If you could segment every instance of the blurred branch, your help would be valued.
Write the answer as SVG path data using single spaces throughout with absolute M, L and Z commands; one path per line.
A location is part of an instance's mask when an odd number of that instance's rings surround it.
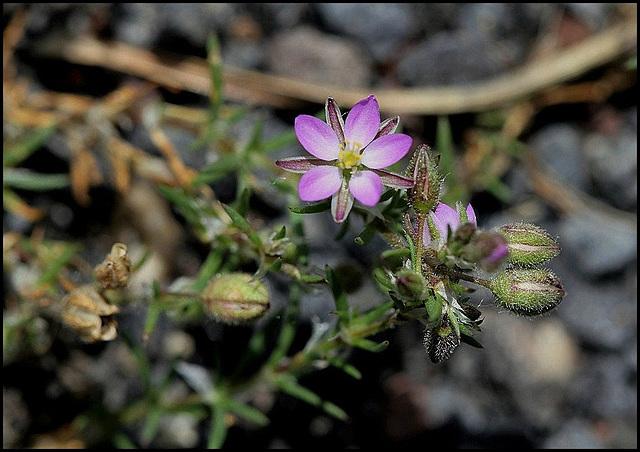
M 557 211 L 562 214 L 569 214 L 581 211 L 597 210 L 620 220 L 626 222 L 632 226 L 637 223 L 637 215 L 614 207 L 596 198 L 560 182 L 557 178 L 553 177 L 529 152 L 524 158 L 524 165 L 531 181 L 533 191 L 542 198 Z
M 375 91 L 381 105 L 397 114 L 450 114 L 490 110 L 522 99 L 578 77 L 593 69 L 627 55 L 637 47 L 637 24 L 635 20 L 624 22 L 594 35 L 575 45 L 549 56 L 542 57 L 511 72 L 488 81 L 465 86 L 448 87 L 381 89 Z M 206 60 L 194 57 L 154 53 L 119 42 L 104 42 L 89 38 L 70 41 L 50 39 L 36 50 L 42 56 L 60 58 L 78 64 L 102 67 L 141 77 L 169 88 L 189 91 L 209 96 L 211 89 L 209 67 Z M 369 94 L 370 88 L 349 89 L 338 86 L 326 86 L 224 65 L 223 71 L 225 98 L 284 108 L 299 108 L 306 102 L 322 104 L 328 95 L 338 98 L 344 105 L 352 105 Z

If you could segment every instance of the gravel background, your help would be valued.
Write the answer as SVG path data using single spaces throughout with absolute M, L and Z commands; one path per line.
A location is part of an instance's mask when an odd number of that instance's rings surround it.
M 239 424 L 230 430 L 227 447 L 291 448 L 443 447 L 460 448 L 637 448 L 637 91 L 635 86 L 602 102 L 562 105 L 542 110 L 523 139 L 553 178 L 598 202 L 591 208 L 561 215 L 533 193 L 524 170 L 514 166 L 503 179 L 515 194 L 508 205 L 481 191 L 472 198 L 481 226 L 488 227 L 519 219 L 535 222 L 559 237 L 564 251 L 550 266 L 562 279 L 568 295 L 557 310 L 534 320 L 499 312 L 484 293 L 482 351 L 461 345 L 450 360 L 437 366 L 429 362 L 423 348 L 421 327 L 413 323 L 380 335 L 391 342 L 386 352 L 376 354 L 354 351 L 350 361 L 364 373 L 358 382 L 330 369 L 304 379 L 306 385 L 345 409 L 353 419 L 343 424 L 298 401 L 281 395 L 271 402 L 271 425 L 260 430 Z M 32 4 L 26 36 L 18 47 L 19 70 L 43 89 L 103 95 L 123 81 L 121 74 L 63 64 L 48 66 L 30 56 L 30 46 L 58 33 L 108 37 L 141 47 L 204 57 L 207 38 L 213 31 L 219 36 L 225 64 L 314 82 L 369 88 L 462 85 L 496 77 L 523 64 L 554 23 L 569 42 L 605 29 L 615 20 L 621 5 L 599 3 L 563 4 L 420 4 L 398 3 L 356 4 L 155 4 L 53 4 Z M 71 350 L 54 350 L 36 362 L 14 363 L 3 368 L 3 444 L 6 448 L 32 446 L 36 434 L 55 431 L 70 421 L 87 399 L 101 397 L 106 409 L 122 406 L 134 383 L 124 344 L 118 341 Z M 93 206 L 80 210 L 68 196 L 41 194 L 36 202 L 55 205 L 47 230 L 53 236 L 84 240 L 88 252 L 101 256 L 116 232 L 106 228 L 116 214 L 125 215 L 116 204 L 112 189 L 95 189 Z M 368 249 L 326 239 L 337 232 L 329 217 L 306 216 L 313 262 L 321 268 L 326 263 L 353 271 L 354 286 L 349 301 L 361 307 L 380 297 L 366 274 L 373 258 L 385 245 L 376 241 Z M 168 348 L 191 344 L 193 361 L 210 362 L 210 345 L 246 341 L 248 330 L 231 331 L 211 325 L 185 330 L 165 322 L 151 354 L 161 358 Z M 200 447 L 204 428 L 185 417 L 168 420 L 155 447 Z M 401 119 L 415 143 L 434 143 L 436 118 L 414 116 Z M 332 301 L 320 293 L 303 299 L 302 316 L 306 320 L 331 318 Z M 185 271 L 198 257 L 183 236 L 167 253 L 174 258 L 169 275 Z M 265 129 L 274 134 L 291 127 L 295 113 L 266 108 L 257 111 L 266 121 Z M 456 146 L 476 118 L 471 114 L 451 116 Z M 136 333 L 142 316 L 138 308 L 124 314 L 120 328 Z M 174 102 L 206 106 L 206 99 L 192 94 L 163 92 Z M 29 233 L 31 226 L 5 213 L 3 230 Z M 286 206 L 276 202 L 267 206 L 275 223 L 285 211 Z M 174 143 L 189 143 L 190 137 L 178 131 L 167 131 Z M 4 25 L 20 4 L 3 4 Z M 184 155 L 190 166 L 203 165 L 205 156 Z M 48 149 L 62 162 L 66 159 L 53 140 Z M 217 187 L 221 201 L 234 189 L 222 184 Z M 78 394 L 79 383 L 94 391 L 83 399 Z M 274 283 L 275 305 L 286 297 Z M 176 233 L 174 220 L 167 222 L 166 237 Z M 132 133 L 130 139 L 144 148 L 143 138 Z M 151 202 L 155 194 L 142 191 L 143 202 Z M 299 155 L 300 148 L 286 149 L 282 155 Z

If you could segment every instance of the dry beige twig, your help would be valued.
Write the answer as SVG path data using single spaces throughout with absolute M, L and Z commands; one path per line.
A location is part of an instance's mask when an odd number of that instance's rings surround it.
M 415 114 L 434 115 L 484 111 L 501 107 L 528 97 L 543 90 L 574 79 L 591 70 L 622 57 L 637 47 L 637 25 L 635 20 L 621 23 L 553 55 L 538 59 L 512 72 L 488 81 L 466 86 L 388 89 L 376 89 L 376 96 L 385 109 L 396 114 Z M 103 67 L 138 76 L 167 87 L 208 95 L 212 89 L 207 61 L 196 57 L 163 56 L 119 42 L 106 42 L 85 38 L 73 41 L 52 40 L 38 49 L 40 55 L 61 58 L 79 64 Z M 328 96 L 333 96 L 345 105 L 352 105 L 370 93 L 370 88 L 352 89 L 336 86 L 325 86 L 293 79 L 225 66 L 223 72 L 226 98 L 285 108 L 297 108 L 309 102 L 322 104 Z

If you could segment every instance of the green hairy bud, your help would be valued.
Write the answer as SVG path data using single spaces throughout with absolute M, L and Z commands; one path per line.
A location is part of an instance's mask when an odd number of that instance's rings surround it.
M 402 298 L 409 301 L 422 300 L 425 298 L 427 284 L 425 278 L 420 274 L 410 269 L 405 268 L 397 272 L 395 276 L 395 282 L 397 290 L 397 294 Z
M 511 268 L 500 273 L 490 281 L 490 288 L 494 294 L 499 305 L 513 312 L 524 315 L 538 315 L 555 308 L 566 294 L 558 277 L 550 270 L 539 268 Z
M 420 212 L 427 212 L 434 208 L 438 203 L 440 199 L 443 180 L 442 176 L 438 172 L 438 157 L 434 156 L 429 146 L 423 144 L 418 147 L 414 156 L 407 169 L 407 176 L 412 177 L 414 184 L 408 191 L 408 197 L 414 209 Z
M 549 234 L 544 230 L 536 225 L 524 223 L 508 224 L 502 226 L 496 229 L 506 238 L 509 251 L 507 260 L 513 264 L 527 266 L 540 264 L 548 261 L 557 256 L 560 252 L 560 247 L 557 241 Z
M 238 324 L 256 320 L 262 316 L 268 311 L 270 298 L 266 286 L 252 275 L 244 273 L 229 273 L 217 275 L 209 284 L 203 293 L 207 312 L 219 321 L 230 324 Z

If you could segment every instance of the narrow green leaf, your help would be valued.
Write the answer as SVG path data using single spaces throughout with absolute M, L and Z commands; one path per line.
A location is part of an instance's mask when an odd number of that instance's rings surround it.
M 162 419 L 163 411 L 158 407 L 154 406 L 147 412 L 147 416 L 142 430 L 141 437 L 141 441 L 145 444 L 149 444 L 156 436 L 160 427 L 160 422 Z
M 266 415 L 256 408 L 234 400 L 232 399 L 225 399 L 224 403 L 227 410 L 234 413 L 240 417 L 253 423 L 261 427 L 263 427 L 269 424 L 269 419 Z
M 278 337 L 276 346 L 272 352 L 268 359 L 268 364 L 274 366 L 286 355 L 296 335 L 297 329 L 296 322 L 298 317 L 301 294 L 301 288 L 297 285 L 291 285 L 289 291 L 289 298 L 285 315 L 280 332 Z
M 30 133 L 17 143 L 3 148 L 3 167 L 10 167 L 15 166 L 22 162 L 41 147 L 52 134 L 56 128 L 55 124 L 54 126 L 38 129 Z
M 170 202 L 176 206 L 188 222 L 192 224 L 199 224 L 200 221 L 198 212 L 193 205 L 192 199 L 181 190 L 172 188 L 164 185 L 158 185 L 159 190 Z
M 330 200 L 325 200 L 312 205 L 297 207 L 289 207 L 289 210 L 293 213 L 304 214 L 313 213 L 317 213 L 325 211 L 330 209 Z
M 485 189 L 490 193 L 499 200 L 505 202 L 509 202 L 512 195 L 512 191 L 510 187 L 506 184 L 499 178 L 493 175 L 491 175 L 484 178 Z
M 460 337 L 461 341 L 467 344 L 477 348 L 483 348 L 483 347 L 479 341 L 478 341 L 473 337 L 467 334 L 463 333 Z
M 448 177 L 455 177 L 454 168 L 454 149 L 453 138 L 449 118 L 446 116 L 439 116 L 437 121 L 436 140 L 436 150 L 440 155 L 439 169 L 440 173 L 449 175 Z M 452 183 L 455 184 L 455 180 L 453 180 Z
M 300 276 L 301 281 L 305 282 L 306 283 L 317 283 L 326 282 L 325 278 L 321 276 L 315 275 L 306 274 L 302 273 Z
M 419 262 L 417 255 L 416 249 L 415 247 L 410 233 L 406 233 L 405 236 L 409 249 L 411 258 L 412 268 L 417 272 L 421 272 L 421 262 Z
M 275 273 L 279 272 L 282 266 L 283 260 L 284 259 L 280 256 L 279 256 L 275 259 L 268 265 L 267 270 L 270 272 Z
M 339 407 L 331 402 L 325 401 L 315 393 L 307 388 L 301 385 L 294 379 L 290 377 L 285 378 L 284 376 L 275 380 L 276 386 L 282 391 L 311 405 L 321 408 L 328 414 L 340 420 L 345 421 L 350 417 Z
M 459 338 L 461 334 L 460 331 L 460 324 L 458 321 L 457 317 L 453 313 L 449 305 L 447 305 L 447 312 L 450 323 L 454 330 L 455 333 Z
M 362 376 L 361 372 L 354 366 L 344 361 L 337 358 L 327 358 L 326 361 L 331 365 L 343 371 L 347 374 L 355 379 L 360 380 Z
M 354 240 L 356 244 L 362 246 L 366 245 L 371 242 L 375 235 L 376 229 L 372 224 L 368 224 L 365 228 Z
M 272 239 L 273 240 L 279 240 L 285 237 L 286 235 L 286 226 L 282 226 L 277 232 L 273 234 Z
M 145 343 L 153 333 L 161 311 L 163 310 L 158 302 L 158 298 L 160 297 L 160 288 L 158 282 L 154 281 L 152 286 L 153 290 L 153 296 L 150 302 L 148 310 L 144 328 L 143 337 Z
M 221 449 L 225 442 L 228 430 L 228 425 L 225 419 L 226 417 L 226 409 L 222 404 L 218 403 L 212 405 L 211 409 L 212 409 L 211 423 L 207 445 L 207 449 Z
M 424 302 L 427 313 L 427 320 L 429 324 L 435 325 L 439 323 L 442 317 L 442 310 L 443 306 L 441 298 L 431 290 L 430 290 Z
M 380 198 L 379 203 L 386 201 L 395 195 L 399 194 L 399 190 L 393 189 L 389 189 L 382 193 L 382 194 Z
M 261 145 L 261 150 L 266 153 L 281 149 L 294 144 L 298 141 L 294 130 L 292 128 L 290 131 L 278 135 L 268 140 L 263 141 Z
M 395 288 L 386 272 L 378 267 L 373 270 L 373 276 L 376 281 L 383 290 L 390 292 L 394 290 Z
M 70 178 L 68 174 L 46 174 L 34 172 L 30 170 L 22 168 L 3 168 L 3 185 L 19 189 L 34 191 L 48 191 L 58 189 L 66 188 L 70 186 Z
M 400 249 L 394 249 L 385 251 L 380 254 L 380 258 L 385 267 L 391 270 L 394 270 L 404 265 L 406 259 L 411 257 L 411 250 L 407 248 L 402 248 Z
M 349 307 L 345 291 L 337 277 L 334 271 L 330 266 L 326 265 L 325 269 L 327 280 L 335 302 L 337 314 L 341 323 L 345 324 L 348 320 Z
M 262 246 L 262 242 L 260 238 L 242 215 L 239 214 L 236 210 L 229 206 L 223 204 L 223 207 L 227 213 L 230 217 L 234 225 L 247 235 L 252 242 L 259 247 Z
M 234 206 L 237 212 L 242 216 L 246 216 L 249 210 L 249 203 L 251 195 L 251 191 L 247 186 L 241 190 L 240 194 L 234 203 Z
M 221 267 L 226 250 L 224 247 L 216 247 L 211 251 L 202 265 L 198 274 L 192 286 L 193 291 L 199 292 L 204 289 L 212 278 L 217 274 Z
M 349 230 L 349 228 L 350 222 L 348 216 L 347 219 L 342 223 L 340 228 L 337 234 L 335 235 L 334 240 L 336 241 L 340 241 L 346 234 Z
M 384 341 L 380 343 L 375 342 L 371 340 L 365 338 L 361 338 L 353 341 L 352 345 L 354 346 L 370 352 L 377 353 L 385 350 L 389 346 L 389 341 Z
M 393 301 L 389 301 L 370 310 L 365 313 L 358 318 L 358 321 L 363 324 L 370 324 L 378 320 L 384 315 L 388 313 L 388 312 L 394 305 Z
M 241 167 L 242 163 L 236 154 L 230 154 L 226 155 L 223 155 L 214 162 L 207 165 L 200 170 L 193 180 L 192 185 L 196 186 L 211 183 L 225 176 L 233 173 Z
M 263 131 L 263 122 L 262 118 L 258 118 L 255 123 L 252 133 L 248 141 L 243 148 L 239 154 L 244 157 L 242 158 L 246 158 L 248 153 L 256 150 L 260 150 L 261 146 L 260 142 L 262 137 Z

